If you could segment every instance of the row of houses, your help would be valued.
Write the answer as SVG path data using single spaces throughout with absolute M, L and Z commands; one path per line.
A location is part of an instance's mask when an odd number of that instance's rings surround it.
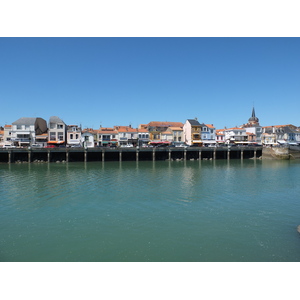
M 31 118 L 23 117 L 12 123 L 12 125 L 5 125 L 4 128 L 0 128 L 0 145 L 10 145 L 20 147 L 29 146 L 42 147 L 67 146 L 71 147 L 124 146 L 138 146 L 142 147 L 150 144 L 154 145 L 165 144 L 183 144 L 199 146 L 213 146 L 221 144 L 247 144 L 256 143 L 266 145 L 275 145 L 287 143 L 300 144 L 300 128 L 293 125 L 278 125 L 261 127 L 253 109 L 252 114 L 247 123 L 240 126 L 231 128 L 217 129 L 211 124 L 200 123 L 197 118 L 191 119 L 187 119 L 185 123 L 177 122 L 163 122 L 153 121 L 146 124 L 142 124 L 135 128 L 128 126 L 101 127 L 97 129 L 88 128 L 84 129 L 77 125 L 68 125 L 60 118 L 56 116 L 50 117 L 48 123 L 42 118 Z

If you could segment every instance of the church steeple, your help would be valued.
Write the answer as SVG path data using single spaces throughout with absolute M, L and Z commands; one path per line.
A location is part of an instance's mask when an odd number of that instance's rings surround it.
M 256 118 L 255 115 L 255 110 L 253 106 L 252 114 L 252 118 Z
M 252 125 L 259 125 L 259 120 L 255 115 L 255 110 L 253 105 L 252 114 L 251 118 L 249 118 L 248 122 Z

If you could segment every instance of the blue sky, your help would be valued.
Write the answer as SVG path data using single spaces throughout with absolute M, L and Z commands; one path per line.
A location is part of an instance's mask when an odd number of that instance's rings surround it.
M 132 125 L 133 127 L 153 121 L 171 121 L 184 123 L 186 119 L 197 117 L 200 122 L 214 124 L 217 129 L 245 124 L 251 115 L 253 105 L 262 126 L 282 124 L 293 124 L 300 127 L 300 38 L 204 38 L 199 37 L 167 38 L 105 38 L 101 37 L 87 38 L 65 38 L 0 38 L 0 96 L 1 108 L 0 125 L 10 124 L 21 117 L 42 117 L 48 121 L 50 116 L 58 116 L 68 124 L 80 124 L 84 127 L 110 127 L 116 125 Z

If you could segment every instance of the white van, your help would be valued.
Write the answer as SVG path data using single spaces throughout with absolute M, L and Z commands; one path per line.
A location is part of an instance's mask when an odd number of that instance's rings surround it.
M 17 147 L 9 144 L 5 144 L 3 147 L 4 149 L 15 148 Z

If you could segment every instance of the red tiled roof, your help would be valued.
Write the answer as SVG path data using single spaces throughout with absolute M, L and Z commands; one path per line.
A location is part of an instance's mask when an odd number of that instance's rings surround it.
M 183 131 L 183 128 L 179 127 L 168 127 L 172 130 Z
M 163 122 L 157 121 L 153 121 L 149 123 L 148 122 L 148 126 L 153 126 L 151 127 L 159 126 L 178 127 L 183 127 L 183 123 L 179 122 Z
M 225 131 L 232 130 L 246 130 L 244 128 L 236 127 L 232 127 L 234 128 L 229 128 L 225 129 Z
M 137 132 L 137 129 L 135 128 L 133 128 L 129 126 L 116 126 L 113 128 L 119 132 Z
M 114 130 L 111 128 L 105 128 L 103 131 L 103 127 L 102 129 L 96 131 L 96 133 L 101 134 L 118 134 L 118 131 Z
M 138 129 L 138 132 L 143 133 L 149 133 L 149 130 L 142 128 L 143 129 Z

